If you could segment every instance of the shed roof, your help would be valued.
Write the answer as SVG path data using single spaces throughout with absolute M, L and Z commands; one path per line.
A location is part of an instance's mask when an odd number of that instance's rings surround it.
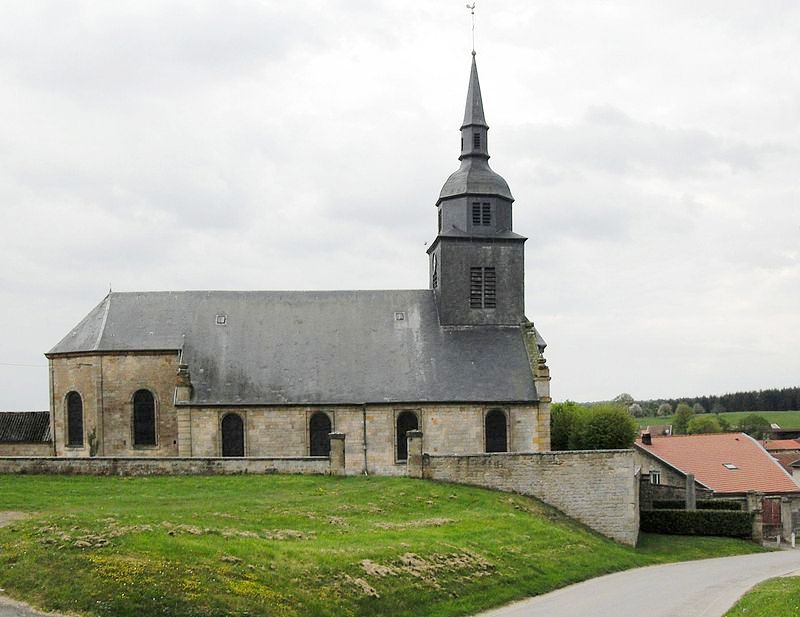
M 194 390 L 191 405 L 349 404 L 391 402 L 532 402 L 538 400 L 521 327 L 441 327 L 431 290 L 391 290 L 387 291 L 208 291 L 111 293 L 48 354 L 166 350 L 182 351 L 182 361 L 188 365 Z M 225 325 L 216 325 L 216 315 L 225 316 Z
M 686 435 L 663 437 L 652 437 L 652 445 L 644 445 L 638 440 L 635 445 L 638 449 L 665 462 L 685 474 L 694 474 L 697 481 L 710 488 L 716 493 L 741 493 L 756 491 L 772 494 L 779 493 L 800 492 L 800 487 L 772 456 L 755 440 L 744 433 L 721 433 L 717 434 Z M 729 468 L 725 466 L 732 465 L 736 468 Z
M 50 416 L 49 411 L 7 411 L 0 413 L 0 443 L 23 443 L 46 442 L 51 441 Z
M 774 439 L 772 440 L 764 440 L 763 443 L 764 448 L 769 451 L 784 450 L 800 450 L 800 440 L 796 439 Z

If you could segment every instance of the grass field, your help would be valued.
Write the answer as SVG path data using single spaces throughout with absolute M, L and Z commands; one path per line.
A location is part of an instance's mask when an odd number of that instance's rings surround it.
M 97 615 L 129 616 L 316 615 L 450 616 L 462 615 L 612 571 L 654 563 L 760 551 L 755 544 L 730 539 L 644 536 L 639 549 L 626 548 L 600 537 L 533 499 L 480 489 L 401 478 L 274 476 L 109 478 L 39 476 L 0 476 L 0 510 L 31 513 L 0 528 L 0 586 L 10 595 L 46 609 Z
M 770 422 L 779 424 L 782 428 L 795 428 L 800 427 L 800 411 L 768 412 L 752 411 L 754 412 L 729 412 L 720 414 L 721 417 L 726 419 L 734 426 L 744 417 L 751 414 L 755 414 L 763 416 Z M 664 424 L 671 424 L 674 420 L 674 415 L 662 417 L 650 416 L 636 419 L 640 427 L 645 427 L 649 425 Z
M 727 613 L 725 617 L 797 617 L 800 613 L 800 577 L 786 577 L 772 579 L 760 584 L 747 594 Z

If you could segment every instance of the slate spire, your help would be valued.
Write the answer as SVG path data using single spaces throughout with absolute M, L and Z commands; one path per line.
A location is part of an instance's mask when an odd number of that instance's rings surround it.
M 463 161 L 466 157 L 488 159 L 488 127 L 485 118 L 476 62 L 476 55 L 473 50 L 468 90 L 464 118 L 461 128 L 461 153 L 459 159 Z
M 464 119 L 461 128 L 462 129 L 468 126 L 481 126 L 489 129 L 485 119 L 476 62 L 476 52 L 473 51 L 471 69 L 466 104 Z

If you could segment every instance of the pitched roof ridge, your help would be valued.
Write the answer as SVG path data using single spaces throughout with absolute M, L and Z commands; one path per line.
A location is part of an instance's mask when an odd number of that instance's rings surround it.
M 98 350 L 100 346 L 101 341 L 105 332 L 107 321 L 110 310 L 110 305 L 112 292 L 109 292 L 104 300 L 105 305 L 104 312 L 97 338 L 93 347 L 93 350 Z

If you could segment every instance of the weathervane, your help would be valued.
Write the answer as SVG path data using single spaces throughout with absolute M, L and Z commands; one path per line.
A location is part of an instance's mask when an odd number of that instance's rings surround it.
M 474 0 L 471 4 L 469 3 L 466 4 L 466 8 L 470 9 L 472 21 L 472 54 L 475 55 L 475 15 L 476 1 Z

